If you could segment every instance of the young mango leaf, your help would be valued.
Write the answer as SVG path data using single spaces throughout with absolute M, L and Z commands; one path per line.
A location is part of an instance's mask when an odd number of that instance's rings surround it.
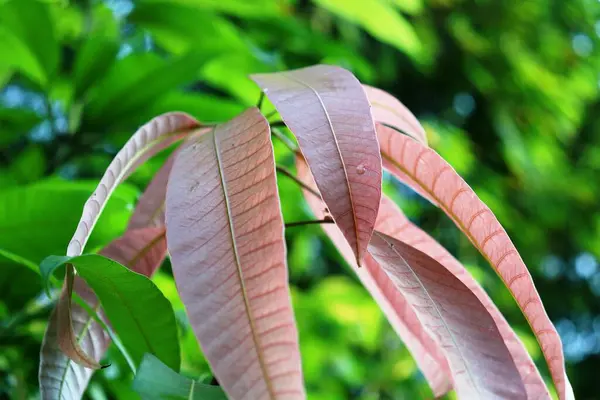
M 368 255 L 365 260 L 365 268 L 352 268 L 360 280 L 380 307 L 392 327 L 409 350 L 428 382 L 435 396 L 440 397 L 452 389 L 451 374 L 446 358 L 440 347 L 425 329 L 423 325 L 401 292 L 397 290 L 392 281 L 381 267 Z M 331 223 L 321 226 L 350 266 L 357 267 L 356 260 L 350 247 L 339 228 Z M 320 198 L 304 189 L 304 197 L 318 220 L 326 217 L 325 205 Z M 296 163 L 298 178 L 310 188 L 315 188 L 314 181 L 306 163 L 302 157 L 298 157 Z M 385 211 L 380 208 L 380 215 Z
M 494 320 L 505 343 L 516 365 L 527 392 L 527 398 L 536 399 L 551 399 L 547 388 L 534 363 L 523 344 L 508 323 L 486 292 L 464 267 L 461 263 L 457 260 L 441 245 L 425 232 L 412 223 L 408 219 L 391 199 L 383 195 L 376 226 L 377 230 L 421 251 L 440 263 L 449 271 L 466 285 L 487 309 Z
M 213 371 L 226 393 L 233 399 L 258 399 L 305 398 L 296 326 L 290 299 L 283 226 L 275 175 L 275 165 L 268 124 L 257 108 L 252 108 L 231 121 L 202 136 L 182 149 L 175 161 L 168 184 L 166 206 L 167 239 L 175 280 L 192 326 Z
M 485 307 L 467 287 L 443 266 L 432 258 L 410 246 L 376 230 L 369 245 L 369 252 L 388 275 L 398 290 L 402 292 L 417 314 L 419 318 L 440 344 L 446 354 L 452 373 L 455 388 L 459 397 L 483 399 L 490 398 L 527 399 L 526 392 L 517 369 L 493 319 Z
M 382 125 L 378 125 L 378 133 L 385 167 L 400 179 L 408 177 L 404 182 L 426 193 L 453 221 L 487 260 L 501 278 L 515 299 L 529 323 L 539 343 L 550 370 L 560 398 L 565 399 L 573 398 L 571 387 L 566 375 L 561 340 L 554 326 L 548 317 L 530 274 L 514 245 L 501 225 L 492 212 L 448 163 L 435 152 L 410 138 Z
M 83 211 L 79 224 L 67 248 L 67 256 L 71 257 L 80 255 L 102 211 L 115 188 L 139 165 L 150 157 L 186 135 L 189 130 L 199 127 L 199 123 L 187 114 L 179 113 L 170 113 L 156 117 L 138 130 L 119 152 L 109 166 L 91 197 L 84 204 Z M 75 361 L 85 367 L 97 369 L 101 366 L 80 348 L 73 332 L 71 317 L 71 297 L 74 273 L 72 264 L 68 263 L 66 267 L 65 282 L 57 305 L 59 343 L 62 351 Z
M 138 201 L 134 214 L 139 216 L 134 225 L 130 222 L 128 230 L 124 236 L 115 240 L 103 249 L 100 254 L 117 261 L 138 273 L 151 277 L 164 260 L 166 253 L 166 242 L 164 226 L 155 226 L 152 216 L 157 214 L 155 207 L 162 209 L 164 201 L 164 192 L 162 202 L 153 201 L 157 183 L 151 183 Z M 39 379 L 42 400 L 67 399 L 80 399 L 94 370 L 73 363 L 60 349 L 58 343 L 58 315 L 56 311 L 51 316 L 43 341 L 40 358 Z M 106 334 L 102 328 L 82 306 L 75 304 L 72 309 L 72 317 L 78 344 L 97 362 L 102 358 L 109 344 Z M 93 309 L 98 310 L 99 304 L 89 288 L 80 278 L 75 278 L 74 291 Z M 144 228 L 143 221 L 150 228 Z M 161 179 L 155 178 L 158 183 Z M 166 181 L 162 182 L 166 187 Z
M 160 400 L 164 399 L 177 400 L 228 400 L 221 387 L 208 385 L 185 377 L 175 372 L 151 354 L 146 354 L 135 376 L 133 383 L 133 388 L 143 399 L 150 400 Z
M 43 274 L 45 270 L 54 270 L 60 266 L 69 263 L 76 267 L 79 274 L 94 291 L 98 297 L 108 318 L 130 354 L 135 364 L 139 365 L 144 354 L 149 353 L 154 354 L 173 369 L 179 369 L 179 346 L 176 323 L 173 311 L 169 302 L 151 280 L 144 276 L 132 271 L 115 261 L 100 255 L 83 255 L 75 257 L 50 256 L 42 262 L 40 268 Z M 125 253 L 130 249 L 122 249 Z M 58 316 L 60 324 L 60 309 Z
M 279 111 L 284 121 L 297 138 L 299 145 L 332 216 L 350 244 L 360 265 L 373 231 L 381 195 L 381 159 L 368 100 L 360 83 L 349 71 L 334 66 L 318 65 L 312 67 L 278 73 L 253 75 L 252 79 L 257 83 Z
M 367 97 L 372 106 L 371 111 L 375 122 L 393 127 L 412 137 L 427 146 L 427 139 L 426 132 L 417 119 L 400 101 L 388 93 L 380 89 L 366 85 L 363 85 Z
M 41 347 L 39 373 L 40 396 L 42 400 L 81 399 L 93 371 L 75 364 L 58 348 L 58 316 L 56 308 L 51 315 Z M 72 312 L 73 328 L 77 336 L 77 340 L 83 351 L 99 363 L 109 345 L 109 339 L 108 335 L 86 310 L 78 305 L 73 305 Z M 99 304 L 97 298 L 81 278 L 77 277 L 74 281 L 74 291 L 93 309 L 99 312 Z
M 135 229 L 148 226 L 164 226 L 164 204 L 166 196 L 167 185 L 170 173 L 176 156 L 179 152 L 175 151 L 165 162 L 149 183 L 145 191 L 141 197 L 137 206 L 129 222 L 128 229 Z

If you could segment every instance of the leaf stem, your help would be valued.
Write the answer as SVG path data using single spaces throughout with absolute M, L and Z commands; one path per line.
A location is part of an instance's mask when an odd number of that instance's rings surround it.
M 324 219 L 318 220 L 314 220 L 300 221 L 288 223 L 285 224 L 285 228 L 308 225 L 317 224 L 325 224 L 334 223 L 334 221 L 330 216 L 326 216 Z
M 264 99 L 264 92 L 261 91 L 258 102 L 257 103 L 257 108 L 260 110 L 262 110 L 262 106 Z
M 320 193 L 309 186 L 296 177 L 293 173 L 286 168 L 280 165 L 276 165 L 276 171 L 291 179 L 304 189 L 320 199 L 321 199 L 321 197 Z
M 278 139 L 291 151 L 296 154 L 299 154 L 299 150 L 295 143 L 282 133 L 279 129 L 275 127 L 271 131 L 272 135 L 276 137 Z

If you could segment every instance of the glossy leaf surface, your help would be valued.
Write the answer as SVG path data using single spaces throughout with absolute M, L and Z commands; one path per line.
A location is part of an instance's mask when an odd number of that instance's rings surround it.
M 350 72 L 338 67 L 322 65 L 280 73 L 252 75 L 252 79 L 257 83 L 279 111 L 283 120 L 297 138 L 299 145 L 332 216 L 350 244 L 359 263 L 364 256 L 373 230 L 381 195 L 381 159 L 368 100 L 360 83 Z

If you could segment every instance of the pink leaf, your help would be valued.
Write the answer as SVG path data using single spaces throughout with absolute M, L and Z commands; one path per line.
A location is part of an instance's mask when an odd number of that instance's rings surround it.
M 435 337 L 446 354 L 452 373 L 455 388 L 460 398 L 474 399 L 503 398 L 510 399 L 526 399 L 526 392 L 518 371 L 491 315 L 470 289 L 439 263 L 425 254 L 408 245 L 376 230 L 369 245 L 369 251 L 373 257 L 386 272 L 398 290 L 402 292 L 417 314 L 419 319 Z
M 451 390 L 450 371 L 447 361 L 439 346 L 426 331 L 414 311 L 408 304 L 401 292 L 397 290 L 383 269 L 368 255 L 365 259 L 365 268 L 353 268 L 353 270 L 381 308 L 393 328 L 414 357 L 416 362 L 426 378 L 436 397 L 441 396 Z M 330 224 L 321 226 L 350 265 L 357 267 L 355 258 L 352 250 L 337 226 Z M 318 219 L 322 219 L 326 216 L 324 203 L 312 193 L 304 191 L 305 197 L 314 214 Z M 298 156 L 296 164 L 298 178 L 309 187 L 315 188 L 314 181 L 306 163 L 302 158 Z M 380 207 L 380 214 L 384 211 Z
M 360 83 L 350 72 L 338 67 L 321 65 L 287 72 L 253 75 L 252 79 L 258 84 L 273 103 L 290 129 L 294 133 L 332 216 L 350 244 L 360 265 L 373 230 L 381 195 L 381 159 L 369 103 Z
M 69 399 L 78 399 L 82 397 L 92 374 L 93 370 L 74 363 L 59 347 L 58 326 L 59 322 L 58 309 L 55 309 L 49 321 L 41 348 L 39 373 L 40 391 L 42 400 Z M 151 276 L 161 264 L 166 254 L 166 244 L 164 232 L 164 227 L 130 230 L 122 237 L 109 244 L 101 253 L 144 275 Z M 71 311 L 74 333 L 78 339 L 78 343 L 84 353 L 98 363 L 103 356 L 110 343 L 108 336 L 100 325 L 81 306 L 74 304 Z M 75 277 L 74 282 L 74 289 L 89 306 L 103 318 L 96 296 L 81 278 Z
M 226 393 L 233 399 L 299 399 L 305 397 L 298 344 L 298 336 L 289 293 L 283 223 L 276 183 L 275 166 L 268 122 L 255 107 L 182 149 L 176 158 L 168 185 L 166 207 L 167 240 L 177 286 L 194 331 L 215 374 Z
M 448 215 L 488 261 L 506 285 L 526 317 L 542 349 L 561 399 L 573 399 L 572 391 L 566 375 L 561 341 L 556 330 L 547 315 L 529 272 L 514 245 L 490 209 L 482 202 L 468 185 L 445 160 L 435 152 L 412 139 L 383 126 L 378 126 L 378 132 L 384 164 L 392 173 L 413 187 L 426 193 Z
M 459 261 L 454 258 L 448 251 L 424 231 L 409 221 L 393 201 L 384 196 L 381 204 L 376 226 L 376 229 L 406 244 L 414 247 L 439 262 L 469 288 L 487 309 L 494 320 L 505 343 L 518 369 L 529 399 L 551 399 L 547 388 L 536 367 L 524 346 L 504 317 L 484 290 Z
M 119 152 L 108 167 L 100 181 L 98 187 L 84 205 L 81 219 L 75 232 L 67 248 L 67 256 L 76 256 L 81 254 L 90 235 L 111 194 L 118 185 L 141 164 L 150 157 L 185 136 L 189 130 L 200 126 L 196 120 L 184 113 L 168 113 L 155 118 L 142 127 L 136 132 Z M 75 362 L 88 368 L 98 369 L 100 365 L 80 348 L 77 337 L 74 335 L 71 312 L 71 297 L 73 285 L 74 271 L 73 266 L 68 264 L 66 269 L 65 280 L 57 306 L 59 346 L 64 353 Z
M 382 124 L 387 125 L 399 130 L 412 137 L 423 144 L 427 146 L 427 137 L 425 131 L 415 116 L 397 99 L 388 93 L 380 89 L 366 85 L 362 85 L 372 106 L 371 110 L 374 121 Z

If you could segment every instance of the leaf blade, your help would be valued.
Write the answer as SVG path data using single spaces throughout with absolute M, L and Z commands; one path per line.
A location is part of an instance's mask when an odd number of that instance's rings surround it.
M 427 194 L 454 222 L 486 259 L 503 281 L 515 299 L 529 323 L 540 345 L 561 399 L 572 398 L 572 391 L 566 375 L 561 341 L 555 328 L 547 315 L 528 270 L 512 242 L 490 209 L 480 200 L 469 186 L 453 169 L 450 165 L 432 150 L 424 147 L 419 143 L 384 126 L 379 125 L 378 130 L 385 167 L 393 174 L 406 183 Z M 456 201 L 460 195 L 464 198 L 460 201 L 464 205 L 459 211 L 455 211 Z M 446 173 L 445 179 L 439 179 Z
M 334 225 L 329 224 L 321 226 L 337 248 L 359 278 L 371 295 L 381 308 L 387 319 L 402 341 L 407 347 L 426 378 L 435 396 L 440 397 L 452 389 L 449 366 L 447 361 L 439 346 L 425 329 L 412 308 L 408 304 L 402 293 L 397 290 L 383 269 L 369 255 L 365 260 L 365 268 L 357 268 L 356 261 L 349 245 L 345 240 L 341 231 Z M 327 215 L 324 211 L 325 205 L 320 199 L 305 190 L 304 197 L 318 220 L 323 218 Z M 306 163 L 303 158 L 297 157 L 296 164 L 298 178 L 311 188 L 315 187 L 314 181 Z M 380 207 L 380 214 L 386 210 Z
M 448 251 L 424 231 L 410 221 L 392 200 L 384 196 L 380 208 L 380 212 L 376 226 L 378 230 L 426 254 L 436 260 L 468 287 L 487 309 L 494 320 L 505 343 L 518 369 L 523 383 L 526 389 L 528 398 L 543 399 L 550 399 L 550 394 L 533 361 L 522 343 L 499 310 L 485 291 L 458 260 L 453 257 Z
M 58 315 L 56 309 L 51 316 L 45 333 L 40 354 L 39 380 L 41 398 L 45 400 L 80 398 L 84 392 L 93 370 L 74 363 L 65 353 L 60 350 L 58 343 Z M 145 233 L 134 232 L 135 239 L 130 243 L 126 243 L 128 235 L 132 237 L 130 233 L 115 241 L 100 252 L 104 255 L 118 261 L 136 271 L 151 276 L 162 262 L 166 252 L 166 243 L 163 236 L 163 241 L 153 241 L 158 230 L 154 228 L 148 228 Z M 98 363 L 103 356 L 109 344 L 108 336 L 101 326 L 92 318 L 85 309 L 78 304 L 74 304 L 72 308 L 74 327 L 78 345 Z M 100 305 L 95 295 L 80 277 L 76 277 L 74 283 L 74 290 L 93 310 L 100 311 Z M 146 251 L 148 244 L 138 239 L 145 236 L 158 249 L 150 251 Z M 132 260 L 138 261 L 131 264 Z
M 373 230 L 381 194 L 381 160 L 369 104 L 361 85 L 351 73 L 339 67 L 319 65 L 312 67 L 280 73 L 255 75 L 251 76 L 273 103 L 290 129 L 296 136 L 301 149 L 333 218 L 340 227 L 354 251 L 359 264 L 364 255 Z
M 172 370 L 151 354 L 146 354 L 135 376 L 133 383 L 133 388 L 142 398 L 150 400 L 158 400 L 167 398 L 173 400 L 177 399 L 186 400 L 226 400 L 227 398 L 220 387 L 208 385 L 192 380 L 181 375 Z
M 288 289 L 283 226 L 275 178 L 275 168 L 268 123 L 257 109 L 253 108 L 183 149 L 176 158 L 168 185 L 166 209 L 167 238 L 175 279 L 195 333 L 214 372 L 226 393 L 232 398 L 280 398 L 285 393 L 292 398 L 304 398 L 297 335 Z M 232 350 L 230 343 L 240 343 L 237 351 Z
M 458 395 L 465 398 L 498 398 L 526 399 L 526 392 L 515 365 L 493 319 L 487 310 L 470 290 L 439 263 L 416 249 L 382 233 L 376 231 L 369 246 L 369 250 L 374 259 L 379 263 L 399 290 L 404 293 L 422 322 L 431 331 L 446 353 Z

